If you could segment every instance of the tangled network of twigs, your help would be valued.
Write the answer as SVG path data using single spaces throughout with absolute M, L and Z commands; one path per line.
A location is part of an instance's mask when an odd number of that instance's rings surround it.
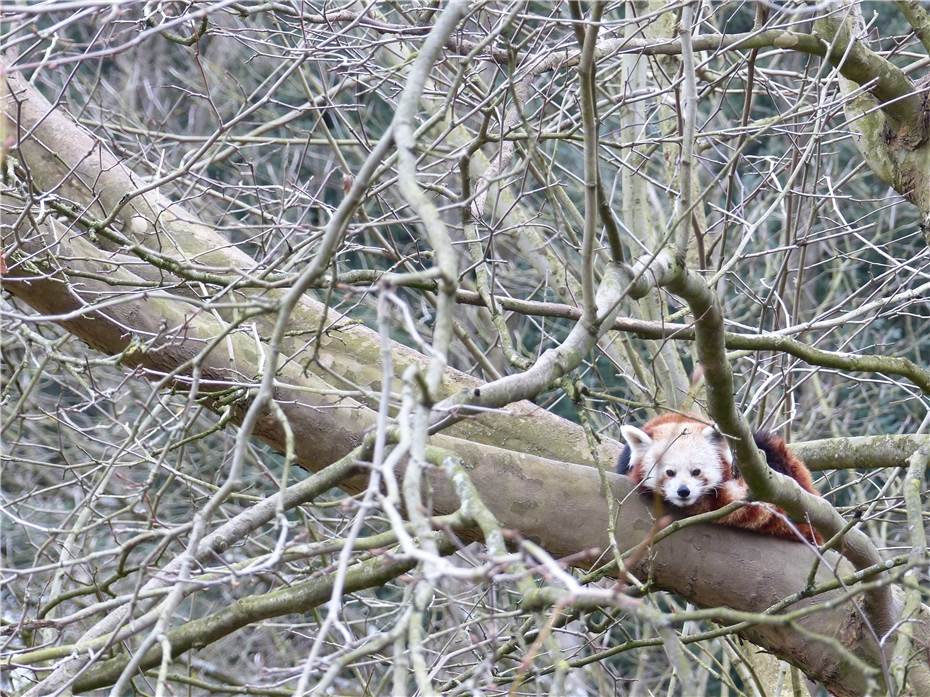
M 54 1 L 0 5 L 4 96 L 0 146 L 2 201 L 2 689 L 16 695 L 656 695 L 928 695 L 926 513 L 930 332 L 930 147 L 927 134 L 930 14 L 920 3 L 512 0 L 408 2 Z M 822 550 L 668 516 L 612 473 L 618 423 L 639 423 L 664 410 L 701 414 L 728 436 L 754 495 L 816 525 L 829 542 Z M 748 435 L 753 426 L 777 430 L 812 467 L 823 500 L 767 476 Z

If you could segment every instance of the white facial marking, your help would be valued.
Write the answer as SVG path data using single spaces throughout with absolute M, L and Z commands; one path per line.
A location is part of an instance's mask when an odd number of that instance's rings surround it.
M 691 506 L 721 484 L 723 477 L 721 458 L 728 464 L 732 462 L 732 456 L 726 442 L 713 427 L 704 427 L 696 423 L 670 423 L 657 426 L 652 437 L 636 427 L 621 426 L 621 432 L 631 451 L 630 465 L 634 466 L 641 461 L 644 474 L 642 485 L 649 490 L 660 492 L 665 500 L 678 507 Z

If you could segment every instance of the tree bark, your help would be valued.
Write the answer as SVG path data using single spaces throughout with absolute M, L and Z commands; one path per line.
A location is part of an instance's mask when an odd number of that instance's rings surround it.
M 112 244 L 100 246 L 50 218 L 40 223 L 22 217 L 2 240 L 10 269 L 4 288 L 104 354 L 120 354 L 123 365 L 153 380 L 173 376 L 164 383 L 190 384 L 190 362 L 201 354 L 203 388 L 219 388 L 231 379 L 250 380 L 259 373 L 262 350 L 250 332 L 234 331 L 229 322 L 199 311 L 184 298 L 161 293 L 142 294 L 105 308 L 87 309 L 115 281 L 146 287 L 145 279 L 117 266 Z M 598 478 L 580 428 L 528 402 L 508 406 L 511 416 L 496 413 L 468 420 L 432 442 L 458 454 L 464 461 L 478 491 L 503 528 L 516 528 L 558 557 L 578 554 L 593 547 L 607 548 L 607 503 L 599 492 Z M 9 79 L 16 96 L 4 108 L 20 141 L 15 153 L 40 189 L 56 189 L 100 216 L 122 220 L 124 234 L 182 262 L 194 256 L 214 274 L 248 270 L 253 262 L 224 241 L 216 232 L 163 197 L 147 193 L 126 201 L 125 196 L 137 184 L 128 170 L 91 137 L 19 79 Z M 635 570 L 636 574 L 701 606 L 760 613 L 783 599 L 804 592 L 815 555 L 806 547 L 715 525 L 688 526 L 663 540 Z M 356 324 L 324 336 L 319 362 L 328 369 L 325 377 L 290 363 L 282 369 L 274 399 L 287 416 L 296 437 L 297 460 L 308 469 L 319 469 L 355 447 L 375 421 L 370 406 L 332 392 L 332 374 L 376 389 L 380 381 L 377 334 Z M 853 601 L 830 605 L 843 591 L 832 590 L 799 600 L 789 608 L 821 607 L 797 622 L 805 631 L 777 623 L 748 626 L 741 635 L 797 666 L 838 695 L 862 695 L 868 683 L 849 656 L 875 666 L 878 650 Z M 653 527 L 651 509 L 632 491 L 627 478 L 613 476 L 610 481 L 614 496 L 623 501 L 616 526 L 622 546 L 631 548 L 646 539 Z M 295 323 L 314 328 L 324 320 L 330 327 L 345 320 L 308 297 L 295 315 Z M 452 512 L 459 503 L 450 484 L 441 474 L 432 473 L 433 502 L 436 513 Z M 284 449 L 284 433 L 270 411 L 261 417 L 254 434 L 277 449 Z M 818 585 L 853 573 L 848 564 L 829 552 L 815 574 Z M 473 389 L 476 383 L 464 374 L 447 371 L 443 390 Z M 427 359 L 407 348 L 394 346 L 397 368 Z M 610 464 L 618 446 L 605 441 L 598 456 Z M 850 656 L 828 642 L 811 640 L 809 632 L 838 641 Z M 8 196 L 4 202 L 7 222 L 18 202 Z M 234 407 L 239 419 L 249 403 L 244 399 Z M 361 477 L 348 483 L 350 490 L 363 485 Z M 273 290 L 258 294 L 272 300 Z

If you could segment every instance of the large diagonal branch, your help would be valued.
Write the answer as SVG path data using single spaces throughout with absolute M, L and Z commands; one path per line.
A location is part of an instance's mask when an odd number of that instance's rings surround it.
M 89 242 L 79 228 L 67 229 L 50 219 L 42 223 L 21 215 L 13 198 L 3 222 L 17 221 L 18 229 L 5 228 L 3 241 L 11 270 L 6 289 L 104 354 L 119 355 L 124 366 L 163 383 L 189 385 L 196 361 L 205 389 L 252 383 L 267 347 L 247 333 L 178 296 L 148 290 L 93 307 L 96 300 L 111 297 L 114 282 L 145 288 L 151 285 L 120 266 L 121 259 Z M 569 464 L 585 446 L 564 445 L 579 429 L 526 402 L 508 407 L 520 416 L 512 421 L 499 414 L 464 421 L 455 436 L 435 436 L 435 444 L 461 456 L 480 495 L 503 527 L 517 528 L 557 556 L 574 555 L 595 545 L 606 547 L 607 511 L 595 469 Z M 126 206 L 139 213 L 123 227 L 132 233 L 156 220 L 157 226 L 145 234 L 157 249 L 185 258 L 196 245 L 203 261 L 221 270 L 235 270 L 243 256 L 210 229 L 163 198 L 125 202 L 118 185 L 128 170 L 60 115 L 22 85 L 19 101 L 7 109 L 24 140 L 17 154 L 37 185 L 64 191 L 84 205 Z M 667 537 L 640 574 L 704 607 L 720 605 L 756 613 L 805 588 L 812 554 L 806 547 L 721 528 L 693 527 Z M 274 398 L 286 415 L 295 436 L 297 460 L 308 469 L 318 469 L 355 448 L 375 421 L 371 408 L 339 394 L 327 380 L 288 363 L 277 375 Z M 743 629 L 752 641 L 795 663 L 838 694 L 859 695 L 865 690 L 864 678 L 827 644 L 811 644 L 803 633 L 768 624 Z M 875 664 L 878 649 L 848 607 L 827 607 L 803 620 L 804 630 L 838 638 L 859 658 Z M 379 339 L 358 326 L 348 332 L 345 347 L 333 340 L 323 347 L 330 375 L 355 374 L 368 344 L 376 358 Z M 626 547 L 641 542 L 653 525 L 647 508 L 635 496 L 620 507 L 617 525 Z M 274 414 L 267 410 L 259 416 L 254 434 L 281 450 L 286 438 Z M 451 512 L 459 503 L 449 482 L 437 474 L 432 482 L 436 512 Z M 309 318 L 319 323 L 327 309 L 308 301 L 294 321 Z M 397 364 L 425 361 L 413 351 L 395 345 Z M 617 476 L 610 481 L 617 498 L 629 497 L 630 482 Z M 456 374 L 443 385 L 448 392 L 476 383 Z M 250 402 L 244 398 L 233 409 L 233 422 L 238 421 Z M 542 457 L 539 452 L 568 454 L 563 460 Z M 832 577 L 824 565 L 817 574 L 822 582 Z M 829 596 L 799 600 L 802 605 L 825 601 Z M 580 321 L 577 332 L 600 331 Z M 532 442 L 538 436 L 555 442 L 551 446 Z M 346 487 L 356 490 L 364 481 L 348 480 Z M 590 339 L 579 334 L 579 347 L 590 346 Z
M 735 389 L 732 371 L 726 353 L 723 316 L 718 297 L 702 278 L 679 264 L 671 250 L 663 250 L 653 259 L 644 259 L 636 266 L 650 269 L 651 273 L 641 275 L 643 282 L 633 293 L 645 293 L 649 278 L 686 302 L 694 318 L 695 339 L 707 386 L 707 413 L 728 440 L 743 477 L 755 498 L 781 506 L 793 519 L 810 521 L 829 541 L 835 539 L 844 556 L 859 570 L 883 564 L 883 558 L 868 536 L 860 529 L 848 526 L 846 521 L 826 500 L 806 492 L 795 480 L 770 468 L 755 443 L 752 431 L 734 398 Z M 868 593 L 864 614 L 870 630 L 877 639 L 893 631 L 900 610 L 890 586 L 878 586 Z M 927 666 L 922 666 L 921 675 L 925 676 Z
M 19 232 L 21 241 L 36 240 L 30 272 L 14 263 L 5 288 L 102 352 L 122 356 L 123 365 L 155 379 L 177 370 L 175 381 L 185 385 L 190 378 L 190 360 L 199 359 L 205 386 L 220 386 L 256 373 L 263 350 L 247 332 L 232 332 L 219 348 L 204 350 L 230 328 L 219 320 L 193 313 L 183 300 L 151 293 L 135 295 L 109 307 L 93 310 L 87 304 L 112 289 L 103 279 L 132 283 L 131 273 L 114 267 L 112 255 L 102 255 L 89 241 L 41 225 L 41 237 L 29 237 L 30 222 Z M 575 555 L 594 546 L 606 547 L 607 503 L 599 493 L 599 478 L 595 469 L 441 435 L 434 437 L 436 445 L 457 453 L 468 465 L 470 475 L 480 495 L 503 527 L 519 529 L 528 537 L 539 541 L 554 557 Z M 696 526 L 679 531 L 659 544 L 651 561 L 637 572 L 701 606 L 724 606 L 756 613 L 807 587 L 807 574 L 814 557 L 808 547 L 718 527 Z M 275 399 L 285 412 L 295 436 L 297 460 L 313 470 L 356 447 L 373 422 L 373 412 L 350 399 L 332 394 L 323 380 L 285 365 L 276 384 Z M 865 689 L 864 678 L 827 645 L 810 641 L 801 633 L 769 625 L 746 628 L 743 633 L 754 642 L 795 663 L 839 694 L 860 695 Z M 858 657 L 874 664 L 878 651 L 849 607 L 825 608 L 803 620 L 804 630 L 839 638 Z M 625 500 L 616 525 L 625 547 L 640 543 L 653 527 L 649 510 L 638 497 L 629 498 L 630 484 L 624 477 L 611 478 L 614 496 Z M 259 418 L 254 434 L 279 450 L 285 447 L 285 436 L 270 410 Z M 432 480 L 436 513 L 452 512 L 459 504 L 451 484 L 437 473 Z M 826 566 L 820 566 L 818 582 L 826 582 L 833 576 Z M 344 485 L 351 491 L 364 485 L 364 479 L 347 480 Z M 240 418 L 249 401 L 244 400 L 235 408 L 234 421 Z M 829 595 L 802 600 L 801 606 L 830 599 Z M 60 270 L 57 258 L 67 259 L 68 273 Z M 839 564 L 840 573 L 848 573 L 849 567 Z
M 922 80 L 919 88 L 911 83 L 902 72 L 871 52 L 866 45 L 867 35 L 859 3 L 852 0 L 836 0 L 833 5 L 837 10 L 815 21 L 814 31 L 839 52 L 840 89 L 844 97 L 844 108 L 857 149 L 874 173 L 917 207 L 921 214 L 926 240 L 930 243 L 930 165 L 930 140 L 927 135 L 930 124 L 930 111 L 926 79 Z
M 723 336 L 728 350 L 771 351 L 788 354 L 812 365 L 853 372 L 868 372 L 905 377 L 930 396 L 930 371 L 907 358 L 888 355 L 826 350 L 798 340 L 789 335 L 790 329 L 762 334 L 754 334 L 726 331 Z M 456 292 L 456 302 L 467 305 L 486 306 L 491 303 L 500 308 L 528 316 L 552 317 L 578 321 L 582 316 L 582 310 L 571 305 L 553 302 L 528 300 L 502 295 L 485 297 L 479 292 L 459 288 Z M 646 320 L 628 317 L 615 317 L 609 329 L 633 334 L 645 339 L 667 339 L 693 341 L 695 337 L 694 327 L 689 324 Z M 880 304 L 885 311 L 894 303 L 919 301 L 930 287 L 928 283 L 881 300 Z M 360 270 L 339 276 L 343 282 L 374 282 L 386 275 L 376 270 Z M 434 283 L 417 281 L 417 286 L 427 290 L 435 289 Z M 863 313 L 867 308 L 861 306 L 856 309 L 857 314 Z M 834 325 L 838 320 L 832 318 L 824 321 Z M 804 324 L 803 329 L 808 332 L 812 327 Z
M 75 203 L 91 218 L 106 219 L 117 207 L 123 211 L 114 223 L 127 241 L 170 259 L 171 265 L 150 268 L 150 281 L 171 278 L 170 268 L 195 268 L 235 281 L 261 279 L 263 272 L 248 255 L 174 201 L 154 191 L 127 198 L 143 182 L 96 139 L 59 108 L 50 104 L 38 91 L 18 74 L 9 74 L 2 94 L 7 133 L 17 145 L 13 155 L 29 171 L 31 180 L 42 192 L 52 192 Z M 379 334 L 305 294 L 292 310 L 292 325 L 305 331 L 283 347 L 286 354 L 299 350 L 321 325 L 325 328 L 316 347 L 316 363 L 308 367 L 325 375 L 324 380 L 342 379 L 337 387 L 347 389 L 370 388 L 372 399 L 365 402 L 373 407 L 382 380 Z M 526 402 L 510 404 L 506 413 L 476 417 L 456 425 L 452 433 L 477 442 L 493 443 L 506 442 L 512 449 L 582 464 L 593 462 L 582 428 Z M 443 396 L 477 387 L 481 383 L 470 375 L 447 368 L 439 390 Z M 393 368 L 398 379 L 410 365 L 428 366 L 427 357 L 395 342 Z M 233 295 L 239 302 L 253 296 L 258 304 L 274 307 L 282 293 L 248 288 Z M 608 439 L 602 444 L 601 461 L 616 457 L 620 444 Z M 100 244 L 110 250 L 121 249 L 138 256 L 142 251 L 112 242 L 99 233 Z M 263 335 L 271 335 L 274 320 L 261 315 L 254 319 Z M 340 365 L 338 377 L 326 372 L 330 365 Z
M 882 110 L 902 125 L 917 125 L 925 115 L 925 98 L 919 93 L 904 71 L 851 36 L 840 20 L 828 16 L 820 26 L 820 33 L 809 34 L 785 30 L 766 30 L 733 34 L 700 34 L 692 37 L 692 50 L 718 52 L 767 48 L 788 49 L 828 59 L 844 77 L 868 88 L 880 102 Z M 684 51 L 681 39 L 658 41 L 635 38 L 618 37 L 604 40 L 598 44 L 595 54 L 598 59 L 622 53 L 635 53 L 645 55 L 679 55 Z M 577 48 L 560 51 L 541 53 L 532 60 L 530 68 L 535 72 L 572 67 L 578 63 L 581 56 Z
M 930 12 L 917 0 L 897 0 L 896 5 L 911 26 L 917 38 L 922 44 L 927 52 L 930 53 Z

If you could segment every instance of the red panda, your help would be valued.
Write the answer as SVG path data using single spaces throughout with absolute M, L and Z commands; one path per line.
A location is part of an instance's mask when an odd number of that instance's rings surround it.
M 621 432 L 627 444 L 618 459 L 617 472 L 628 475 L 643 489 L 661 495 L 663 499 L 690 516 L 718 509 L 734 501 L 746 500 L 749 488 L 734 467 L 731 450 L 720 432 L 695 418 L 676 414 L 666 414 L 649 420 L 641 429 L 631 426 L 621 426 Z M 785 512 L 771 504 L 751 503 L 721 518 L 715 522 L 756 531 L 762 534 L 799 541 L 799 537 L 819 545 L 823 542 L 818 532 L 806 523 L 787 524 Z M 804 463 L 790 453 L 783 439 L 769 432 L 759 431 L 754 434 L 755 444 L 765 455 L 769 467 L 795 479 L 804 490 L 819 496 L 813 486 L 811 474 Z

